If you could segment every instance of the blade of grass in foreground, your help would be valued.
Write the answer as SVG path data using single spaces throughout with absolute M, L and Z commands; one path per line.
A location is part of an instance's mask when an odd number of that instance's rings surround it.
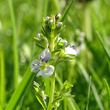
M 72 1 L 63 14 L 60 20 L 61 23 L 65 18 L 67 14 L 69 11 L 69 10 L 71 7 L 73 3 L 73 0 Z
M 103 41 L 99 33 L 97 31 L 97 35 L 103 48 L 109 61 L 110 63 L 110 54 L 106 47 L 105 46 Z
M 6 108 L 6 110 L 15 110 L 15 109 L 19 102 L 22 97 L 29 86 L 31 82 L 32 84 L 33 78 L 34 78 L 36 74 L 32 73 L 31 74 L 30 65 L 22 80 L 15 91 L 10 100 Z
M 105 78 L 104 81 L 106 87 L 108 99 L 108 104 L 109 104 L 108 108 L 110 108 L 110 88 Z
M 36 74 L 32 73 L 30 69 L 30 63 L 29 66 L 25 74 L 24 75 L 22 80 L 16 89 L 11 98 L 6 108 L 6 110 L 15 110 L 15 109 L 17 106 L 19 102 L 22 98 L 24 96 L 25 92 L 28 88 L 31 83 L 32 83 L 33 79 L 34 78 Z M 36 56 L 34 57 L 37 58 L 39 54 L 40 50 L 41 52 L 40 48 L 37 52 Z M 36 49 L 34 47 L 31 57 L 32 58 L 34 50 Z
M 93 82 L 92 81 L 91 86 L 92 90 L 97 103 L 100 109 L 100 110 L 104 110 L 104 108 L 99 96 L 95 86 Z M 88 73 L 87 72 L 81 63 L 77 61 L 77 64 L 80 69 L 82 72 L 87 82 L 88 84 L 90 80 Z
M 80 110 L 77 104 L 74 99 L 75 98 L 71 98 L 67 99 L 69 102 L 69 106 L 71 106 L 73 110 Z M 56 79 L 58 82 L 60 86 L 61 88 L 63 84 L 61 80 L 56 73 Z
M 91 81 L 91 76 L 90 78 L 88 91 L 88 98 L 86 108 L 86 110 L 88 110 L 89 102 L 90 93 Z
M 17 87 L 18 83 L 19 67 L 18 53 L 17 42 L 18 35 L 17 37 L 17 32 L 15 20 L 14 12 L 12 2 L 12 0 L 8 0 L 10 13 L 11 17 L 12 24 L 13 30 L 13 47 L 14 51 L 13 49 L 14 57 L 14 83 L 15 89 Z
M 5 95 L 6 97 L 5 92 L 6 94 L 5 87 L 5 67 L 4 56 L 4 52 L 3 48 L 1 49 L 0 50 L 0 68 L 1 66 L 0 71 L 1 69 L 0 78 L 0 103 L 1 109 L 0 110 L 4 109 L 5 107 Z

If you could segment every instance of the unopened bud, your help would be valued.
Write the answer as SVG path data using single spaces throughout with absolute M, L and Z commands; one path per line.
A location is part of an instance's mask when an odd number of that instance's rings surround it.
M 59 22 L 58 24 L 58 28 L 61 27 L 62 23 L 63 22 Z
M 50 20 L 50 24 L 53 24 L 53 20 Z
M 41 40 L 40 35 L 38 32 L 37 38 L 40 40 Z
M 48 22 L 49 18 L 49 17 L 47 16 L 46 18 Z

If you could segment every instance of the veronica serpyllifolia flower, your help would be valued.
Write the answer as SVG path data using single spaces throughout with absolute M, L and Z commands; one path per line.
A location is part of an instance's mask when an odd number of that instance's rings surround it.
M 77 51 L 69 46 L 65 48 L 65 54 L 70 55 L 77 55 Z
M 44 64 L 48 63 L 51 59 L 52 57 L 50 52 L 49 49 L 44 49 L 46 50 L 43 50 L 39 56 L 39 60 L 34 60 L 31 64 L 31 71 L 35 73 L 38 72 L 36 76 L 37 77 L 41 76 L 45 78 L 49 77 L 53 74 L 54 70 L 54 66 L 51 65 L 44 67 L 43 63 Z

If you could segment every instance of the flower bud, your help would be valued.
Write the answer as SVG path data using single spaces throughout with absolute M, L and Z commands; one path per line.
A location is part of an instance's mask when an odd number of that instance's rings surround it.
M 37 37 L 40 41 L 41 39 L 40 34 L 38 33 Z
M 58 28 L 61 27 L 62 23 L 63 22 L 59 22 L 58 24 Z
M 50 20 L 50 24 L 52 25 L 53 24 L 53 20 Z
M 47 16 L 46 18 L 47 20 L 48 21 L 50 17 Z
M 56 15 L 55 18 L 56 21 L 59 20 L 60 16 L 61 18 L 61 14 L 60 13 Z
M 56 102 L 54 106 L 56 107 L 54 108 L 59 107 L 60 103 L 58 102 Z
M 65 56 L 65 52 L 63 48 L 60 53 L 59 57 L 61 57 L 61 58 Z

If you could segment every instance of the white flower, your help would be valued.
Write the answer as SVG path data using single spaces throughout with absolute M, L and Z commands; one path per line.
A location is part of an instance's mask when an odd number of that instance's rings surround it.
M 45 67 L 43 70 L 42 67 L 43 66 L 43 61 L 44 63 L 48 63 L 49 60 L 51 60 L 52 57 L 51 57 L 51 54 L 50 51 L 47 49 L 43 50 L 39 56 L 40 61 L 39 60 L 35 60 L 31 63 L 31 71 L 35 73 L 38 72 L 38 74 L 36 75 L 36 77 L 42 76 L 42 77 L 47 78 L 47 77 L 50 77 L 53 73 L 54 72 L 54 66 L 51 65 Z M 41 61 L 41 62 L 40 62 Z
M 54 70 L 54 66 L 50 65 L 51 66 L 47 66 L 45 69 L 41 69 L 36 76 L 37 77 L 41 76 L 45 78 L 49 77 L 53 74 Z
M 65 48 L 65 54 L 72 55 L 77 55 L 77 51 L 69 46 Z

